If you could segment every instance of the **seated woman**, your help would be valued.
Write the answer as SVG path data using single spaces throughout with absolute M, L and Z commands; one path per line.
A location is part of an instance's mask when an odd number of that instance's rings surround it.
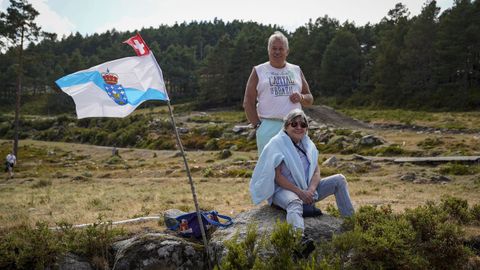
M 257 204 L 265 200 L 287 210 L 286 221 L 296 229 L 304 231 L 304 207 L 314 209 L 314 203 L 334 193 L 337 206 L 342 216 L 350 216 L 355 213 L 350 198 L 346 179 L 341 173 L 321 179 L 318 164 L 318 150 L 307 134 L 308 124 L 306 116 L 301 109 L 293 109 L 284 119 L 283 129 L 271 139 L 262 152 L 253 173 L 250 185 L 250 190 L 253 202 Z

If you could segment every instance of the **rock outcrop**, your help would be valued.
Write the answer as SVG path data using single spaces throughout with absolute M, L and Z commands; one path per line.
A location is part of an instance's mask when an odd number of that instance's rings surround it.
M 265 205 L 242 213 L 234 218 L 234 224 L 224 229 L 218 229 L 210 235 L 207 257 L 206 250 L 200 241 L 180 237 L 167 233 L 145 233 L 114 243 L 112 249 L 115 255 L 115 260 L 112 268 L 117 270 L 128 269 L 206 269 L 220 263 L 222 258 L 227 252 L 224 242 L 233 238 L 235 234 L 239 235 L 239 240 L 244 239 L 250 224 L 255 224 L 260 236 L 269 236 L 275 227 L 276 221 L 285 221 L 286 213 L 282 210 Z M 343 220 L 327 215 L 317 217 L 305 218 L 305 233 L 316 242 L 329 241 L 333 234 L 341 233 Z M 62 259 L 59 269 L 75 269 L 75 264 L 82 269 L 90 269 L 91 265 L 84 259 L 71 254 Z M 165 223 L 174 224 L 174 215 L 185 213 L 174 209 L 164 212 Z
M 59 268 L 57 269 L 66 270 L 92 270 L 94 269 L 90 263 L 86 259 L 79 256 L 71 253 L 68 253 L 59 259 L 58 264 L 54 269 Z
M 115 253 L 115 262 L 113 268 L 117 270 L 130 269 L 204 269 L 206 265 L 206 259 L 203 245 L 174 236 L 162 233 L 149 233 L 142 235 L 138 235 L 132 238 L 118 242 L 113 245 L 113 249 Z

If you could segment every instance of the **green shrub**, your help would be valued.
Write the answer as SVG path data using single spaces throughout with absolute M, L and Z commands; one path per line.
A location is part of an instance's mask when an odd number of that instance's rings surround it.
M 59 125 L 65 125 L 71 122 L 77 122 L 84 120 L 87 121 L 88 118 L 86 119 L 79 120 L 77 121 L 74 117 L 67 115 L 64 114 L 57 117 L 56 120 Z
M 149 144 L 148 148 L 150 149 L 157 150 L 175 150 L 176 148 L 176 144 L 175 139 L 172 138 L 167 136 L 163 136 L 159 137 Z
M 428 242 L 435 236 L 436 232 L 437 224 L 446 222 L 448 219 L 448 215 L 443 211 L 431 203 L 428 203 L 424 206 L 420 206 L 414 209 L 407 209 L 405 213 L 405 217 L 411 224 L 417 233 L 417 240 L 420 242 Z
M 324 177 L 325 177 L 340 173 L 340 172 L 337 168 L 333 167 L 322 166 L 320 169 L 321 176 Z
M 333 131 L 336 135 L 341 136 L 350 136 L 353 132 L 352 130 L 348 129 L 336 129 Z
M 427 204 L 412 210 L 408 208 L 404 214 L 392 214 L 391 209 L 385 208 L 379 210 L 374 207 L 361 207 L 353 220 L 349 221 L 354 223 L 354 229 L 359 236 L 358 246 L 353 247 L 353 264 L 355 269 L 460 269 L 465 265 L 471 253 L 463 244 L 464 232 L 457 223 L 451 219 L 451 214 L 444 210 L 451 208 L 444 205 L 438 206 L 432 203 Z M 453 205 L 464 206 L 462 202 L 454 200 Z M 448 205 L 452 204 L 450 199 Z
M 196 150 L 200 150 L 204 149 L 206 145 L 210 138 L 206 136 L 191 134 L 187 134 L 189 135 L 182 136 L 182 142 L 183 146 L 187 149 Z
M 109 269 L 108 265 L 112 262 L 113 256 L 111 252 L 111 246 L 115 240 L 126 233 L 123 229 L 118 229 L 113 227 L 111 222 L 103 222 L 100 217 L 97 222 L 83 229 L 74 229 L 71 224 L 63 222 L 59 224 L 60 230 L 58 233 L 58 239 L 62 244 L 64 250 L 86 256 L 93 262 L 97 269 Z
M 446 196 L 441 199 L 441 203 L 440 205 L 441 209 L 445 211 L 448 214 L 455 220 L 460 223 L 465 224 L 469 223 L 471 220 L 471 215 L 470 211 L 468 207 L 468 202 L 465 200 L 449 196 Z
M 379 148 L 378 151 L 379 155 L 384 156 L 393 156 L 402 155 L 406 153 L 407 152 L 398 145 L 394 144 L 389 146 Z
M 355 219 L 346 219 L 345 226 L 350 228 L 359 227 L 364 231 L 368 230 L 372 224 L 384 222 L 394 219 L 395 217 L 392 210 L 390 205 L 386 205 L 378 209 L 374 206 L 364 206 L 359 209 L 355 214 Z M 351 223 L 354 222 L 354 224 Z
M 206 177 L 215 177 L 215 173 L 213 168 L 212 167 L 208 167 L 204 169 L 203 172 L 203 176 Z
M 292 225 L 285 222 L 281 222 L 277 221 L 275 228 L 272 232 L 270 239 L 271 247 L 274 255 L 266 261 L 266 266 L 270 269 L 293 269 L 295 265 L 294 260 L 294 256 L 291 256 L 298 250 L 300 250 L 301 233 L 299 230 L 295 230 Z
M 60 141 L 64 139 L 64 130 L 62 129 L 48 129 L 35 133 L 33 137 L 33 138 L 39 140 L 56 141 Z
M 28 225 L 24 225 L 11 229 L 3 235 L 1 235 L 0 248 L 0 269 L 43 269 L 50 268 L 54 263 L 58 254 L 62 253 L 63 250 L 54 232 L 49 229 L 46 223 L 42 223 L 40 222 L 33 228 Z
M 208 125 L 206 129 L 206 134 L 210 137 L 214 138 L 218 138 L 222 136 L 223 133 L 225 128 L 219 125 Z
M 236 233 L 232 239 L 225 242 L 225 246 L 228 251 L 226 255 L 222 259 L 221 265 L 221 269 L 227 270 L 231 270 L 252 269 L 257 259 L 258 251 L 258 247 L 256 243 L 258 237 L 257 230 L 257 226 L 253 223 L 248 226 L 246 235 L 243 241 L 239 241 L 239 235 Z
M 368 230 L 362 231 L 360 239 L 360 244 L 354 252 L 353 260 L 354 264 L 359 265 L 363 269 L 425 269 L 425 260 L 418 255 L 413 248 L 415 241 L 415 232 L 409 223 L 404 218 L 397 218 L 393 219 L 386 219 L 381 222 L 376 222 L 370 225 Z
M 187 121 L 191 122 L 200 123 L 207 123 L 212 121 L 210 117 L 207 115 L 196 115 L 188 118 Z
M 100 131 L 95 134 L 93 143 L 97 145 L 108 145 L 109 139 L 109 135 L 110 134 L 105 131 Z
M 461 269 L 465 267 L 468 261 L 468 258 L 472 255 L 470 250 L 464 246 L 463 241 L 465 235 L 463 230 L 457 224 L 449 222 L 437 224 L 436 228 L 436 232 L 434 236 L 430 241 L 421 243 L 418 244 L 419 253 L 423 255 L 429 262 L 428 269 Z
M 226 175 L 228 177 L 237 177 L 250 178 L 252 175 L 252 170 L 241 168 L 234 168 L 236 169 L 231 169 L 227 170 Z
M 448 164 L 441 166 L 442 167 L 438 170 L 441 174 L 460 175 L 472 175 L 477 173 L 478 171 L 478 167 L 474 166 L 466 165 L 458 163 L 446 163 Z
M 11 129 L 12 131 L 12 127 L 9 122 L 5 122 L 0 124 L 0 137 L 4 137 Z
M 238 241 L 238 234 L 225 244 L 228 251 L 226 255 L 222 260 L 221 265 L 221 269 L 309 269 L 328 269 L 315 267 L 315 257 L 310 260 L 297 257 L 293 254 L 298 254 L 301 247 L 301 232 L 294 229 L 289 223 L 277 221 L 272 233 L 268 239 L 258 239 L 256 225 L 250 225 L 247 231 L 247 235 L 243 241 Z
M 392 144 L 392 145 L 381 147 L 371 148 L 367 148 L 361 147 L 363 148 L 358 148 L 354 151 L 362 155 L 377 156 L 403 156 L 408 154 L 412 154 L 405 150 L 400 146 L 396 144 Z
M 330 215 L 336 217 L 340 217 L 340 212 L 339 212 L 338 208 L 336 208 L 333 204 L 329 203 L 328 203 L 326 208 L 325 211 Z
M 426 150 L 431 149 L 432 149 L 437 146 L 444 144 L 444 142 L 438 138 L 427 138 L 416 145 Z
M 219 147 L 219 139 L 215 138 L 211 138 L 213 139 L 208 140 L 206 144 L 205 145 L 205 149 L 208 150 L 217 150 L 221 149 Z
M 234 138 L 230 139 L 222 138 L 218 139 L 218 149 L 227 149 L 231 147 L 232 145 L 236 145 L 238 151 L 248 151 L 257 150 L 256 141 L 254 140 L 248 140 L 244 137 L 240 137 L 242 138 Z
M 344 148 L 342 144 L 341 143 L 337 143 L 327 144 L 316 143 L 316 146 L 320 153 L 338 153 L 344 150 Z
M 30 124 L 33 129 L 40 130 L 46 130 L 53 126 L 55 122 L 55 120 L 53 119 L 36 119 L 30 122 L 32 123 Z
M 118 155 L 114 155 L 110 157 L 106 160 L 105 159 L 105 163 L 110 164 L 121 164 L 126 162 Z
M 76 240 L 72 245 L 72 249 L 81 254 L 86 255 L 90 257 L 99 256 L 103 258 L 110 259 L 111 253 L 110 255 L 109 249 L 111 245 L 116 237 L 124 234 L 123 230 L 113 228 L 111 222 L 98 222 L 82 230 L 77 231 L 76 236 Z
M 473 221 L 479 225 L 480 225 L 480 204 L 475 204 L 471 209 L 471 216 Z

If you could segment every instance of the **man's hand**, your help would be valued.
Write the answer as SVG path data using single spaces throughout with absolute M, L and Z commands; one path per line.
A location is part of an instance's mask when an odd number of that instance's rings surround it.
M 291 102 L 294 103 L 298 103 L 302 101 L 303 101 L 304 98 L 302 94 L 298 92 L 296 92 L 292 93 L 289 97 Z

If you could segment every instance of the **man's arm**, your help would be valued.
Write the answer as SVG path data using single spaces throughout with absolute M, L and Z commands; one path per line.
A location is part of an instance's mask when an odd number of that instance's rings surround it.
M 292 93 L 289 97 L 291 102 L 294 103 L 299 103 L 303 106 L 309 106 L 313 104 L 313 96 L 310 91 L 310 89 L 308 83 L 305 78 L 302 71 L 300 71 L 302 83 L 302 88 L 300 93 L 296 92 Z
M 301 92 L 303 99 L 302 97 L 300 103 L 301 101 L 302 106 L 309 106 L 313 104 L 313 95 L 311 94 L 310 89 L 308 83 L 305 78 L 303 73 L 301 70 L 302 88 L 302 92 Z
M 254 68 L 253 68 L 248 80 L 244 96 L 243 106 L 247 118 L 250 123 L 255 126 L 256 125 L 260 122 L 260 120 L 258 116 L 256 108 L 257 92 L 258 76 Z

